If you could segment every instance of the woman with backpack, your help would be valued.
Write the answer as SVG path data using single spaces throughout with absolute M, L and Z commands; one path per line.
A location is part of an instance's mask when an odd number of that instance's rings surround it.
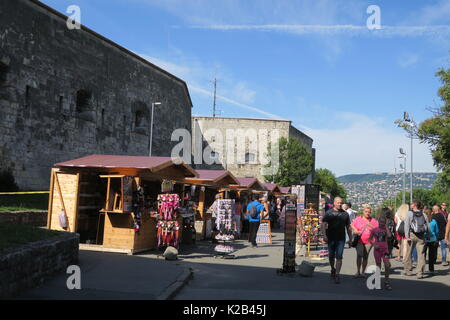
M 436 218 L 432 214 L 431 209 L 425 209 L 425 213 L 429 221 L 429 228 L 430 226 L 429 232 L 425 232 L 425 240 L 426 244 L 425 249 L 425 257 L 428 250 L 428 256 L 429 270 L 432 275 L 434 275 L 434 265 L 437 259 L 437 253 L 439 245 L 438 239 L 439 231 L 438 224 Z

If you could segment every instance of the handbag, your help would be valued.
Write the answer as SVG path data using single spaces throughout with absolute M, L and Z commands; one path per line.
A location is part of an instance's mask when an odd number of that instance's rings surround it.
M 361 235 L 365 232 L 365 230 L 367 227 L 369 223 L 368 221 L 367 223 L 364 227 L 360 235 L 354 235 L 353 237 L 352 244 L 351 244 L 353 248 L 356 248 L 360 239 L 361 239 Z

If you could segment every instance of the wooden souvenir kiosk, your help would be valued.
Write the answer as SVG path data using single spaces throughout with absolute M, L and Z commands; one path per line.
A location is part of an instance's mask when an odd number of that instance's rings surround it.
M 222 189 L 238 183 L 238 181 L 231 172 L 224 170 L 195 170 L 198 176 L 194 178 L 190 177 L 185 178 L 184 182 L 186 186 L 191 185 L 196 186 L 196 195 L 198 199 L 198 204 L 197 208 L 198 214 L 195 225 L 196 231 L 198 236 L 198 240 L 209 238 L 211 226 L 211 214 L 207 213 L 208 208 L 214 203 L 216 195 L 221 192 Z
M 183 163 L 177 164 L 169 157 L 115 156 L 111 155 L 92 155 L 81 158 L 55 164 L 51 172 L 50 192 L 47 228 L 57 230 L 80 233 L 80 248 L 89 250 L 118 252 L 130 254 L 156 248 L 156 214 L 157 208 L 155 204 L 157 197 L 161 192 L 161 181 L 166 180 L 172 180 L 175 184 L 174 192 L 182 191 L 182 184 L 185 177 L 196 177 L 197 174 L 193 168 Z M 136 217 L 136 210 L 133 204 L 139 186 L 142 190 L 145 202 L 140 213 L 139 218 L 140 225 L 137 232 L 135 227 Z M 67 228 L 61 227 L 61 216 L 66 216 Z

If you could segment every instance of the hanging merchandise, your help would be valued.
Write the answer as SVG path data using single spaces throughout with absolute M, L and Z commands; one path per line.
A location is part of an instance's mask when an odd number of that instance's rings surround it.
M 174 184 L 172 181 L 164 179 L 161 186 L 161 192 L 170 193 L 168 192 L 173 192 Z
M 133 210 L 133 228 L 137 233 L 140 229 L 142 223 L 141 218 L 142 213 L 144 205 L 144 194 L 143 190 L 141 186 L 138 186 L 136 191 L 133 194 L 133 202 L 132 206 Z
M 308 203 L 309 208 L 304 210 L 304 213 L 302 217 L 303 227 L 301 236 L 302 236 L 303 243 L 307 244 L 307 251 L 306 256 L 317 256 L 310 253 L 312 245 L 317 249 L 321 242 L 320 233 L 320 226 L 319 215 L 313 207 L 313 203 Z M 325 252 L 322 249 L 319 254 L 319 256 L 325 256 Z
M 178 211 L 180 207 L 180 199 L 179 195 L 175 194 L 160 194 L 158 197 L 158 208 L 159 216 L 161 220 L 157 222 L 157 231 L 158 247 L 163 247 L 170 246 L 174 247 L 178 249 L 179 243 L 180 225 L 176 220 Z
M 214 237 L 224 243 L 216 246 L 214 250 L 221 256 L 235 257 L 229 255 L 235 251 L 233 244 L 231 243 L 226 243 L 234 241 L 234 221 L 235 199 L 219 199 L 217 204 L 216 215 L 216 226 L 220 233 Z

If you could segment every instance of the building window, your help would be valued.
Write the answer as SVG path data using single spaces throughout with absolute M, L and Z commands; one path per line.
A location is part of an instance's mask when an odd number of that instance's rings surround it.
M 245 162 L 246 164 L 251 163 L 253 163 L 255 160 L 255 154 L 251 153 L 246 153 L 245 156 Z
M 136 111 L 135 116 L 135 128 L 138 128 L 143 127 L 145 118 L 145 115 L 143 111 Z
M 7 78 L 7 74 L 9 70 L 9 67 L 5 64 L 2 62 L 0 62 L 0 84 L 6 82 Z
M 212 153 L 211 151 L 210 158 L 213 160 L 219 160 L 219 153 L 213 151 Z
M 78 112 L 82 112 L 89 111 L 92 97 L 92 94 L 89 90 L 81 89 L 77 91 L 76 98 L 76 111 Z
M 25 94 L 25 106 L 28 108 L 30 105 L 30 98 L 31 92 L 30 94 L 31 88 L 31 87 L 27 85 L 26 87 Z
M 59 112 L 62 112 L 63 110 L 63 101 L 64 103 L 63 98 L 63 96 L 59 96 L 59 102 L 58 106 L 59 108 Z

